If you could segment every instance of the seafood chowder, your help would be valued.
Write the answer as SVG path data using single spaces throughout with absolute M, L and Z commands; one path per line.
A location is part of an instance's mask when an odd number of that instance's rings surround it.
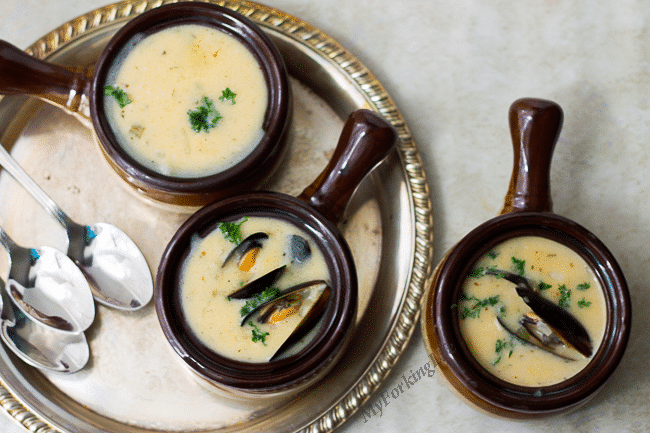
M 268 90 L 264 75 L 254 55 L 237 39 L 213 27 L 195 24 L 185 24 L 168 27 L 145 37 L 136 35 L 126 46 L 110 69 L 104 89 L 105 97 L 104 107 L 112 130 L 123 149 L 139 163 L 160 174 L 184 178 L 196 178 L 221 172 L 235 165 L 251 153 L 264 134 L 263 124 L 268 102 Z
M 556 384 L 574 376 L 586 366 L 602 341 L 606 324 L 606 306 L 602 288 L 592 269 L 576 252 L 561 244 L 542 237 L 525 236 L 512 238 L 498 245 L 477 261 L 462 287 L 462 293 L 457 306 L 461 333 L 475 359 L 491 374 L 512 384 L 535 387 Z M 549 301 L 570 314 L 579 323 L 571 329 L 560 329 L 551 325 L 552 317 L 543 317 L 542 310 L 534 307 Z M 577 337 L 581 327 L 584 336 Z
M 184 316 L 194 334 L 206 347 L 223 356 L 239 361 L 259 363 L 277 359 L 295 352 L 308 343 L 315 332 L 327 306 L 330 294 L 329 270 L 325 258 L 311 237 L 292 224 L 278 218 L 251 216 L 233 222 L 219 223 L 218 227 L 203 238 L 196 236 L 181 273 L 181 303 Z

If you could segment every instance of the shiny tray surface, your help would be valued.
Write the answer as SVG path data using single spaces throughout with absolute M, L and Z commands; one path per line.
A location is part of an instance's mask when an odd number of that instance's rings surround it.
M 7 351 L 0 349 L 0 406 L 30 431 L 90 432 L 95 431 L 144 432 L 198 431 L 203 432 L 252 431 L 332 431 L 350 417 L 373 393 L 393 367 L 416 326 L 423 292 L 431 275 L 433 225 L 426 176 L 407 125 L 380 83 L 354 56 L 321 31 L 289 14 L 251 2 L 214 2 L 244 14 L 260 25 L 278 46 L 290 72 L 295 101 L 294 123 L 290 135 L 290 155 L 274 180 L 265 188 L 295 195 L 308 185 L 326 164 L 337 141 L 345 117 L 357 107 L 377 110 L 397 128 L 401 139 L 397 150 L 358 187 L 349 205 L 341 227 L 355 257 L 360 286 L 360 306 L 351 347 L 326 379 L 290 401 L 231 401 L 199 383 L 182 365 L 166 342 L 158 324 L 153 303 L 134 314 L 98 307 L 96 321 L 87 332 L 92 356 L 87 368 L 73 375 L 46 373 L 27 366 Z M 24 97 L 6 97 L 0 100 L 0 139 L 22 166 L 73 219 L 82 222 L 105 221 L 119 226 L 139 244 L 154 274 L 164 246 L 191 211 L 160 207 L 137 196 L 112 171 L 95 145 L 91 131 L 61 109 Z M 128 0 L 93 11 L 59 27 L 32 45 L 27 52 L 49 61 L 71 65 L 91 65 L 112 34 L 131 17 L 162 3 Z M 0 223 L 18 243 L 31 246 L 48 245 L 65 248 L 65 234 L 7 173 L 0 173 Z M 0 275 L 6 275 L 7 264 L 4 255 L 0 260 Z

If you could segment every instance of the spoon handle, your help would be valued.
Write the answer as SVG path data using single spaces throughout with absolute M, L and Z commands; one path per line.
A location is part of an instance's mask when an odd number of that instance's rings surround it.
M 363 108 L 352 113 L 345 124 L 332 158 L 322 173 L 297 197 L 304 201 L 335 224 L 339 222 L 348 201 L 358 184 L 373 167 L 386 157 L 397 141 L 398 137 L 396 130 L 383 118 L 375 112 Z
M 0 165 L 26 189 L 49 214 L 51 215 L 67 230 L 71 224 L 71 220 L 61 209 L 36 183 L 22 168 L 12 156 L 8 152 L 0 142 Z
M 504 204 L 500 214 L 517 211 L 550 212 L 552 208 L 552 202 L 550 194 L 550 168 L 553 151 L 559 136 L 563 121 L 563 113 L 561 107 L 555 102 L 540 99 L 524 98 L 516 101 L 511 105 L 509 113 L 510 128 L 513 145 L 514 159 L 513 170 L 508 191 L 505 197 Z
M 9 255 L 9 257 L 11 257 L 11 253 L 10 252 L 18 246 L 13 242 L 13 241 L 3 229 L 4 228 L 0 227 L 0 243 L 7 252 Z
M 0 94 L 26 94 L 33 95 L 67 109 L 74 113 L 89 117 L 89 103 L 88 99 L 89 91 L 92 80 L 92 73 L 90 69 L 82 68 L 70 68 L 46 62 L 31 56 L 8 42 L 0 40 Z

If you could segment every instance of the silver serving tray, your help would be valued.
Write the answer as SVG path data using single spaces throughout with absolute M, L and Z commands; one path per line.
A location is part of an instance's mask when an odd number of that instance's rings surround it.
M 421 159 L 405 122 L 378 80 L 349 52 L 321 31 L 291 15 L 252 2 L 215 2 L 240 12 L 259 24 L 278 46 L 288 66 L 295 99 L 295 116 L 290 138 L 290 154 L 276 178 L 265 188 L 295 195 L 308 185 L 327 163 L 348 113 L 358 108 L 376 109 L 398 129 L 401 140 L 397 150 L 358 187 L 347 209 L 342 228 L 352 250 L 358 270 L 360 287 L 360 306 L 351 347 L 326 379 L 291 400 L 229 400 L 202 384 L 186 371 L 164 338 L 152 303 L 134 314 L 98 307 L 96 321 L 86 333 L 91 346 L 91 360 L 84 370 L 72 375 L 44 372 L 31 368 L 0 346 L 0 406 L 31 432 L 157 432 L 302 431 L 322 432 L 335 430 L 367 401 L 392 368 L 416 328 L 422 296 L 431 278 L 433 225 L 431 204 Z M 73 219 L 82 222 L 105 221 L 119 226 L 140 245 L 154 273 L 165 245 L 192 210 L 166 208 L 143 199 L 125 185 L 110 168 L 95 145 L 92 132 L 62 109 L 25 97 L 10 96 L 0 99 L 0 140 L 29 173 Z M 125 21 L 150 8 L 161 5 L 160 1 L 127 0 L 94 11 L 68 22 L 39 40 L 26 51 L 35 56 L 66 65 L 91 65 L 108 40 Z M 66 247 L 65 234 L 8 174 L 0 173 L 0 223 L 21 245 Z M 6 257 L 1 256 L 0 273 L 4 279 L 7 272 Z

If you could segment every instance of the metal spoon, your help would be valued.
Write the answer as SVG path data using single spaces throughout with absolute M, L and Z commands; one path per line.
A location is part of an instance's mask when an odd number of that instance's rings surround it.
M 89 347 L 83 332 L 75 334 L 61 332 L 33 321 L 12 303 L 5 290 L 5 283 L 0 278 L 0 297 L 1 303 L 0 322 L 0 337 L 9 348 L 21 359 L 28 364 L 37 368 L 69 373 L 77 372 L 85 366 L 89 358 Z
M 13 242 L 2 228 L 0 228 L 0 243 L 8 253 L 9 261 L 8 286 L 7 291 L 14 303 L 28 316 L 46 326 L 70 333 L 81 333 L 92 324 L 95 314 L 95 307 L 89 285 L 79 268 L 62 252 L 51 247 L 29 248 L 22 247 Z
M 112 225 L 104 223 L 97 223 L 89 225 L 80 225 L 69 218 L 49 196 L 38 186 L 0 144 L 0 164 L 38 201 L 41 206 L 65 228 L 69 241 L 67 254 L 82 270 L 90 282 L 93 295 L 97 301 L 107 306 L 125 310 L 137 310 L 149 302 L 153 293 L 153 281 L 150 269 L 142 253 L 137 246 L 123 231 Z

